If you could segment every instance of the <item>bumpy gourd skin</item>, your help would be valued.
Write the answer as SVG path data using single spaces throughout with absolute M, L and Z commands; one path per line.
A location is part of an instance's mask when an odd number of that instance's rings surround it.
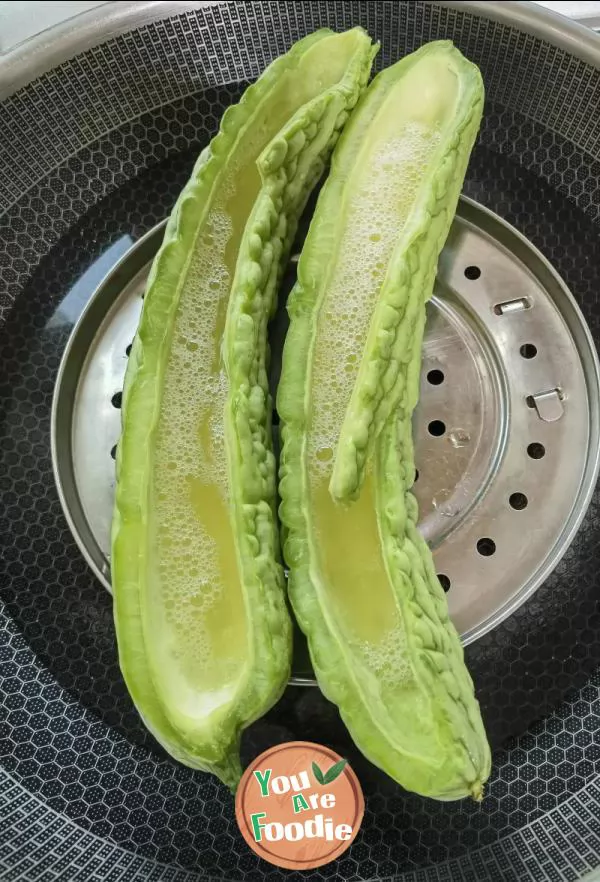
M 336 306 L 344 311 L 343 288 L 334 296 L 324 280 L 347 179 L 348 159 L 360 158 L 360 146 L 370 130 L 357 124 L 377 79 L 364 96 L 334 153 L 330 176 L 322 191 L 298 266 L 298 281 L 288 303 L 291 322 L 286 341 L 278 400 L 283 442 L 280 473 L 281 519 L 287 531 L 283 552 L 290 569 L 288 591 L 295 615 L 308 640 L 312 662 L 322 692 L 336 703 L 355 743 L 367 757 L 406 788 L 436 799 L 480 798 L 490 771 L 490 752 L 471 678 L 464 664 L 462 645 L 449 617 L 445 596 L 435 573 L 431 555 L 416 527 L 418 514 L 416 501 L 410 490 L 415 473 L 410 420 L 417 401 L 427 288 L 413 288 L 406 297 L 398 332 L 404 346 L 397 407 L 375 441 L 372 459 L 366 464 L 362 491 L 357 501 L 342 507 L 328 493 L 332 469 L 331 411 L 326 410 L 336 393 L 334 374 L 339 353 L 333 346 Z M 430 254 L 426 284 L 433 285 L 436 258 Z
M 430 551 L 417 528 L 418 508 L 414 495 L 410 492 L 415 472 L 411 417 L 418 399 L 422 342 L 425 314 L 422 309 L 414 335 L 404 394 L 397 416 L 390 418 L 375 446 L 379 523 L 389 574 L 397 597 L 402 604 L 403 618 L 414 657 L 413 669 L 417 674 L 422 689 L 432 695 L 431 714 L 446 748 L 448 783 L 445 791 L 442 774 L 433 784 L 440 798 L 450 799 L 469 794 L 478 800 L 483 796 L 483 785 L 489 776 L 491 767 L 490 750 L 478 705 L 474 699 L 472 679 L 464 663 L 464 655 L 459 636 L 449 617 L 447 600 L 436 573 Z
M 443 106 L 442 123 L 421 174 L 412 199 L 398 213 L 400 231 L 376 299 L 369 327 L 365 329 L 364 346 L 354 388 L 339 435 L 330 487 L 334 499 L 346 501 L 357 497 L 364 478 L 366 462 L 373 452 L 375 441 L 387 420 L 397 407 L 403 393 L 404 369 L 411 325 L 403 320 L 411 298 L 429 299 L 433 290 L 436 263 L 451 226 L 470 154 L 481 121 L 484 91 L 479 70 L 469 62 L 447 40 L 428 44 L 377 76 L 369 90 L 371 104 L 378 90 L 383 93 L 392 89 L 398 80 L 415 72 L 431 59 L 442 60 L 456 79 L 456 94 L 446 103 L 444 93 L 436 94 L 436 82 L 429 84 L 430 94 L 418 95 L 413 118 L 422 122 L 427 101 L 438 102 Z M 353 183 L 350 179 L 341 197 L 347 199 L 351 197 Z M 364 101 L 362 113 L 369 113 L 369 102 Z M 432 134 L 437 124 L 434 112 L 431 126 Z M 338 260 L 345 261 L 344 252 L 338 252 Z M 402 150 L 402 140 L 398 139 L 398 149 Z M 447 104 L 453 109 L 449 114 Z
M 123 396 L 123 433 L 118 446 L 116 503 L 113 524 L 112 577 L 120 664 L 128 689 L 145 724 L 171 755 L 189 766 L 213 772 L 234 789 L 240 776 L 239 732 L 276 702 L 288 679 L 291 651 L 291 628 L 284 597 L 275 518 L 275 467 L 270 438 L 270 406 L 266 377 L 266 325 L 277 281 L 300 212 L 345 119 L 367 80 L 373 55 L 372 43 L 361 28 L 338 35 L 324 29 L 306 38 L 277 60 L 223 117 L 219 133 L 201 156 L 173 211 L 149 277 L 141 320 L 130 357 Z
M 243 565 L 244 551 L 254 558 L 261 550 L 261 540 L 266 540 L 269 528 L 275 532 L 275 541 L 268 543 L 268 563 L 275 559 L 279 546 L 276 514 L 272 508 L 276 495 L 276 463 L 272 448 L 272 405 L 267 376 L 267 324 L 276 307 L 277 287 L 294 239 L 299 218 L 312 189 L 323 173 L 331 151 L 348 116 L 367 80 L 370 68 L 364 53 L 357 56 L 349 67 L 345 83 L 316 98 L 302 108 L 266 149 L 257 162 L 263 185 L 247 225 L 228 307 L 223 350 L 229 385 L 225 426 L 232 485 L 240 488 L 232 502 L 239 510 L 239 517 L 247 522 L 247 529 L 241 531 L 239 541 Z

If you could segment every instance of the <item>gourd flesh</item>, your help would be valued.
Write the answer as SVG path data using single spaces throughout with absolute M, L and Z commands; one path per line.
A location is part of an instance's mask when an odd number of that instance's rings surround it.
M 334 153 L 331 173 L 321 193 L 298 266 L 298 280 L 289 302 L 291 325 L 286 339 L 278 400 L 283 442 L 280 478 L 281 518 L 287 532 L 284 554 L 290 570 L 288 589 L 295 615 L 308 640 L 312 662 L 321 690 L 338 706 L 353 739 L 364 755 L 408 789 L 437 799 L 456 799 L 470 794 L 479 800 L 491 767 L 489 747 L 458 635 L 448 617 L 448 607 L 427 547 L 417 531 L 417 502 L 409 491 L 415 473 L 410 420 L 417 401 L 426 299 L 433 285 L 439 234 L 431 241 L 424 232 L 407 260 L 421 282 L 393 289 L 394 241 L 406 234 L 405 206 L 442 195 L 439 175 L 429 175 L 430 142 L 441 142 L 435 123 L 466 89 L 462 77 L 479 84 L 469 99 L 473 118 L 478 119 L 482 95 L 479 76 L 449 43 L 429 45 L 378 76 L 362 98 Z M 340 506 L 330 493 L 333 465 L 358 375 L 370 354 L 364 331 L 378 308 L 375 297 L 381 285 L 393 306 L 380 312 L 392 325 L 386 365 L 396 358 L 399 377 L 384 383 L 383 393 L 397 398 L 393 412 L 383 422 L 370 457 L 362 463 L 362 489 L 356 502 Z M 446 149 L 461 157 L 453 161 L 452 171 L 462 182 L 470 145 L 445 132 Z M 443 197 L 445 217 L 453 212 L 454 197 Z M 447 157 L 434 148 L 435 162 L 444 166 Z M 408 126 L 417 151 L 405 147 Z M 358 487 L 355 470 L 347 487 Z M 427 175 L 433 194 L 421 185 Z
M 374 50 L 365 32 L 358 28 L 338 35 L 324 29 L 304 39 L 270 67 L 223 116 L 219 133 L 200 157 L 172 213 L 148 281 L 141 322 L 131 352 L 124 389 L 122 436 L 118 446 L 116 503 L 113 524 L 112 567 L 115 619 L 121 668 L 131 696 L 146 725 L 169 753 L 187 765 L 214 772 L 233 788 L 240 777 L 238 746 L 241 729 L 265 712 L 280 696 L 290 672 L 291 628 L 284 597 L 275 518 L 275 463 L 270 440 L 270 402 L 266 377 L 266 325 L 282 263 L 288 251 L 299 213 L 368 77 Z

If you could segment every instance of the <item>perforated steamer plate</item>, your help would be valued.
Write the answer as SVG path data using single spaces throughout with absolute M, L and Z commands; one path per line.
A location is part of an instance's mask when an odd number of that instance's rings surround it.
M 339 29 L 360 23 L 382 42 L 379 64 L 386 64 L 430 38 L 450 37 L 482 68 L 489 98 L 482 133 L 468 175 L 464 193 L 512 225 L 543 254 L 575 298 L 597 343 L 599 328 L 600 125 L 596 38 L 516 4 L 336 3 L 172 4 L 120 4 L 100 27 L 93 15 L 72 32 L 84 40 L 58 68 L 60 41 L 49 55 L 10 60 L 11 81 L 20 87 L 0 108 L 0 176 L 2 223 L 0 258 L 0 583 L 3 605 L 0 621 L 0 864 L 7 879 L 293 879 L 261 862 L 247 850 L 236 830 L 230 796 L 212 779 L 176 765 L 156 748 L 133 712 L 118 672 L 109 597 L 87 565 L 66 524 L 53 480 L 50 453 L 50 410 L 59 363 L 74 322 L 102 279 L 139 238 L 167 216 L 200 148 L 215 131 L 221 113 L 268 61 L 304 33 L 324 23 Z M 559 565 L 514 613 L 466 648 L 496 751 L 494 772 L 484 804 L 438 804 L 407 795 L 355 754 L 335 713 L 314 688 L 290 688 L 276 709 L 248 732 L 242 748 L 246 759 L 272 743 L 299 736 L 325 742 L 351 758 L 366 792 L 366 817 L 360 836 L 343 860 L 311 875 L 315 879 L 516 880 L 576 879 L 600 862 L 599 791 L 600 717 L 597 565 L 599 548 L 598 505 L 595 493 L 581 527 Z M 574 443 L 544 483 L 551 483 L 582 459 Z M 451 417 L 438 412 L 448 431 L 421 437 L 420 447 L 449 441 Z M 528 335 L 519 344 L 537 344 L 536 358 L 516 360 L 523 371 L 536 368 L 545 349 Z M 438 364 L 445 380 L 426 392 L 452 397 L 451 371 Z M 534 494 L 519 486 L 529 505 L 507 517 L 530 516 Z M 449 599 L 459 583 L 448 564 Z M 425 459 L 417 486 L 428 488 Z M 536 403 L 522 413 L 538 420 Z M 29 85 L 26 65 L 40 77 Z M 474 285 L 485 285 L 484 263 Z M 454 302 L 441 291 L 440 304 Z
M 449 611 L 467 644 L 497 625 L 533 592 L 561 558 L 584 514 L 597 477 L 600 440 L 598 436 L 599 370 L 593 342 L 572 296 L 544 259 L 523 237 L 492 213 L 463 198 L 440 264 L 425 334 L 420 402 L 414 419 L 418 470 L 414 487 L 421 511 L 420 528 L 433 549 L 442 584 L 449 593 Z M 100 581 L 110 590 L 110 533 L 114 502 L 116 449 L 121 429 L 120 412 L 125 368 L 140 315 L 149 268 L 164 236 L 164 221 L 128 250 L 91 297 L 67 344 L 55 386 L 51 432 L 53 465 L 61 502 L 77 543 Z M 299 255 L 293 254 L 271 332 L 273 399 L 276 391 L 287 322 L 285 304 Z M 311 678 L 302 650 L 294 670 L 293 683 Z

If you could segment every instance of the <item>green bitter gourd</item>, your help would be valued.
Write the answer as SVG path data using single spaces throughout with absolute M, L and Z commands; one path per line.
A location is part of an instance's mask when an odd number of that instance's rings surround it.
M 418 162 L 407 176 L 406 154 L 396 152 L 394 135 L 412 115 L 414 104 L 401 87 L 395 96 L 394 83 L 418 63 L 413 56 L 386 71 L 383 101 L 379 77 L 368 89 L 335 150 L 330 176 L 322 190 L 298 266 L 298 280 L 289 302 L 290 319 L 277 404 L 282 421 L 281 518 L 287 530 L 283 551 L 290 570 L 288 590 L 297 621 L 307 637 L 313 664 L 322 692 L 337 704 L 353 738 L 363 754 L 408 789 L 437 799 L 480 798 L 491 767 L 489 747 L 458 634 L 449 619 L 446 599 L 436 575 L 429 550 L 417 531 L 417 504 L 409 489 L 415 474 L 410 421 L 417 399 L 427 285 L 415 286 L 389 296 L 402 307 L 395 334 L 403 341 L 401 399 L 377 438 L 372 459 L 366 463 L 361 496 L 350 505 L 339 505 L 329 492 L 334 451 L 355 381 L 365 340 L 363 311 L 348 294 L 346 260 L 357 274 L 356 289 L 372 274 L 381 281 L 392 252 L 378 253 L 379 238 L 369 245 L 369 237 L 397 223 L 396 204 L 384 205 L 384 197 L 412 200 L 421 169 Z M 431 78 L 436 82 L 419 94 L 420 112 L 426 120 L 429 100 L 448 85 L 439 79 L 447 68 L 454 80 L 455 51 L 445 42 L 417 52 L 421 87 Z M 432 282 L 437 256 L 436 248 L 424 238 L 422 252 L 413 248 L 415 263 L 423 262 L 422 278 Z M 329 256 L 333 250 L 341 276 L 334 275 Z
M 289 247 L 299 212 L 369 74 L 374 48 L 365 32 L 357 28 L 339 35 L 324 29 L 304 39 L 270 67 L 223 116 L 219 133 L 200 157 L 172 213 L 148 281 L 142 317 L 129 360 L 123 398 L 123 429 L 117 456 L 117 490 L 113 525 L 112 576 L 120 665 L 133 701 L 148 728 L 171 754 L 185 764 L 213 772 L 233 788 L 240 777 L 238 749 L 240 730 L 267 710 L 280 696 L 289 676 L 291 628 L 284 597 L 275 518 L 275 464 L 270 437 L 270 404 L 266 375 L 266 325 L 281 265 Z
M 479 128 L 483 104 L 483 87 L 480 73 L 449 41 L 431 42 L 378 75 L 369 90 L 369 94 L 352 121 L 353 133 L 336 157 L 337 199 L 349 209 L 336 231 L 338 250 L 329 270 L 328 285 L 345 287 L 349 300 L 360 316 L 360 340 L 352 340 L 352 352 L 341 351 L 340 371 L 343 385 L 354 382 L 338 437 L 330 486 L 333 497 L 339 501 L 357 498 L 365 473 L 365 466 L 380 432 L 402 397 L 408 348 L 406 344 L 415 320 L 403 321 L 412 299 L 432 296 L 437 260 L 452 223 L 472 147 Z M 344 373 L 345 359 L 359 351 L 359 366 Z M 359 137 L 358 129 L 369 133 Z

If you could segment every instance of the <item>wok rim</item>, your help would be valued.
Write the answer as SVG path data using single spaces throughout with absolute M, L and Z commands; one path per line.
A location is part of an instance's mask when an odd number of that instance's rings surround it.
M 53 26 L 22 42 L 0 57 L 0 100 L 5 100 L 44 74 L 72 58 L 111 39 L 157 21 L 209 6 L 222 5 L 233 0 L 185 0 L 179 3 L 172 0 L 145 0 L 141 2 L 107 2 Z M 527 0 L 506 0 L 502 2 L 487 2 L 483 0 L 425 0 L 430 6 L 434 4 L 512 27 L 545 41 L 600 69 L 600 35 L 586 26 Z

